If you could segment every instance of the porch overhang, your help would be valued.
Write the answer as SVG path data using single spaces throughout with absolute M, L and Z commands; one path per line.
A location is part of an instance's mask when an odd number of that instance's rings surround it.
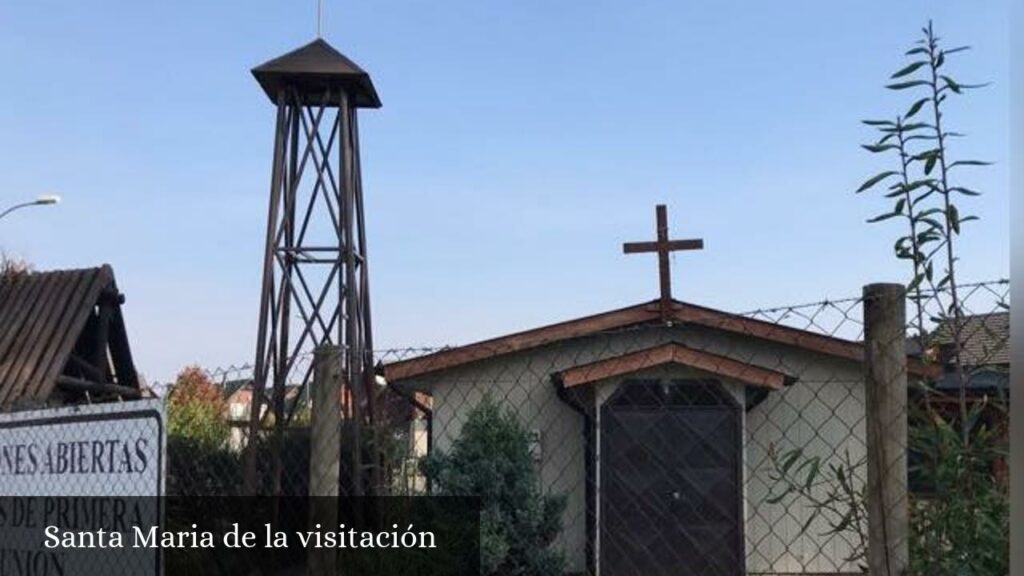
M 678 343 L 668 343 L 570 368 L 553 374 L 553 378 L 565 388 L 573 388 L 659 366 L 675 364 L 699 370 L 717 376 L 734 380 L 746 385 L 773 390 L 779 390 L 794 383 L 797 379 L 784 373 L 751 364 L 720 355 L 687 347 Z

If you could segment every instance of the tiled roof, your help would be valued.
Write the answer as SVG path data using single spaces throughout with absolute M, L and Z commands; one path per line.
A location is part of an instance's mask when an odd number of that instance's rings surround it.
M 962 348 L 961 359 L 965 366 L 1008 365 L 1010 361 L 1009 340 L 1009 312 L 999 312 L 987 314 L 964 316 L 960 334 Z M 948 346 L 954 342 L 953 319 L 948 319 L 935 330 L 933 342 L 941 346 Z

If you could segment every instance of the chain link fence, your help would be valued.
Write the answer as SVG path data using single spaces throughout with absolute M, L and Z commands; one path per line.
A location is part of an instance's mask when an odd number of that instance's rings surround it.
M 530 574 L 867 574 L 879 517 L 889 533 L 884 545 L 890 565 L 908 565 L 913 574 L 944 574 L 973 561 L 976 574 L 995 574 L 1006 561 L 1006 526 L 1009 281 L 960 284 L 955 303 L 950 289 L 910 294 L 906 300 L 905 319 L 884 345 L 865 337 L 865 299 L 854 297 L 730 314 L 680 303 L 667 312 L 650 303 L 465 346 L 378 350 L 375 413 L 356 420 L 353 408 L 363 400 L 333 379 L 341 414 L 334 454 L 338 494 L 414 495 L 449 494 L 482 496 L 483 510 L 481 551 L 485 572 L 502 574 L 531 557 Z M 309 391 L 289 387 L 287 421 L 266 420 L 260 439 L 247 439 L 251 368 L 242 366 L 209 371 L 206 376 L 221 392 L 229 439 L 212 448 L 183 434 L 169 437 L 168 493 L 179 495 L 236 495 L 243 489 L 243 451 L 257 450 L 261 492 L 301 496 L 310 493 L 311 473 L 311 430 L 318 417 Z M 893 372 L 866 370 L 865 358 L 884 368 Z

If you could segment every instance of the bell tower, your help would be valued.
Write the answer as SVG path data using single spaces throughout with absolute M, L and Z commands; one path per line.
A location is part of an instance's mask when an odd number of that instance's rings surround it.
M 289 407 L 289 390 L 304 394 L 312 377 L 312 350 L 325 343 L 340 347 L 345 403 L 339 405 L 358 427 L 372 416 L 374 386 L 368 265 L 360 161 L 357 111 L 362 108 L 378 108 L 382 105 L 367 73 L 321 38 L 253 69 L 252 73 L 276 109 L 272 165 L 249 429 L 250 448 L 246 463 L 246 493 L 259 491 L 254 441 L 272 418 L 279 451 L 281 430 L 291 420 L 295 402 Z M 280 490 L 280 454 L 276 454 L 272 491 Z

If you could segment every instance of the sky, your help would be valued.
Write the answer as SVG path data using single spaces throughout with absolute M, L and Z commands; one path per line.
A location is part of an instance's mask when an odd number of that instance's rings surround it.
M 959 274 L 965 282 L 1009 275 L 1010 2 L 863 2 L 609 1 L 325 0 L 324 37 L 371 73 L 384 106 L 361 113 L 360 130 L 376 343 L 381 347 L 456 345 L 653 299 L 658 285 L 654 255 L 623 256 L 621 242 L 654 238 L 654 204 L 667 203 L 674 238 L 704 237 L 706 250 L 673 255 L 676 298 L 735 312 L 858 295 L 864 283 L 908 280 L 906 267 L 891 255 L 899 225 L 864 223 L 890 206 L 878 195 L 854 195 L 860 183 L 891 164 L 858 148 L 875 135 L 860 119 L 895 116 L 913 100 L 882 88 L 930 17 L 948 45 L 971 44 L 950 66 L 960 82 L 991 81 L 991 87 L 951 101 L 945 118 L 952 130 L 967 133 L 951 154 L 995 162 L 991 167 L 963 173 L 963 183 L 985 194 L 962 202 L 962 211 L 982 216 L 961 236 Z M 20 210 L 0 221 L 0 248 L 42 270 L 110 263 L 115 269 L 137 366 L 151 381 L 166 381 L 188 363 L 210 368 L 250 362 L 254 349 L 275 111 L 248 70 L 316 37 L 316 0 L 105 2 L 0 0 L 0 208 L 49 192 L 62 195 L 61 205 Z

